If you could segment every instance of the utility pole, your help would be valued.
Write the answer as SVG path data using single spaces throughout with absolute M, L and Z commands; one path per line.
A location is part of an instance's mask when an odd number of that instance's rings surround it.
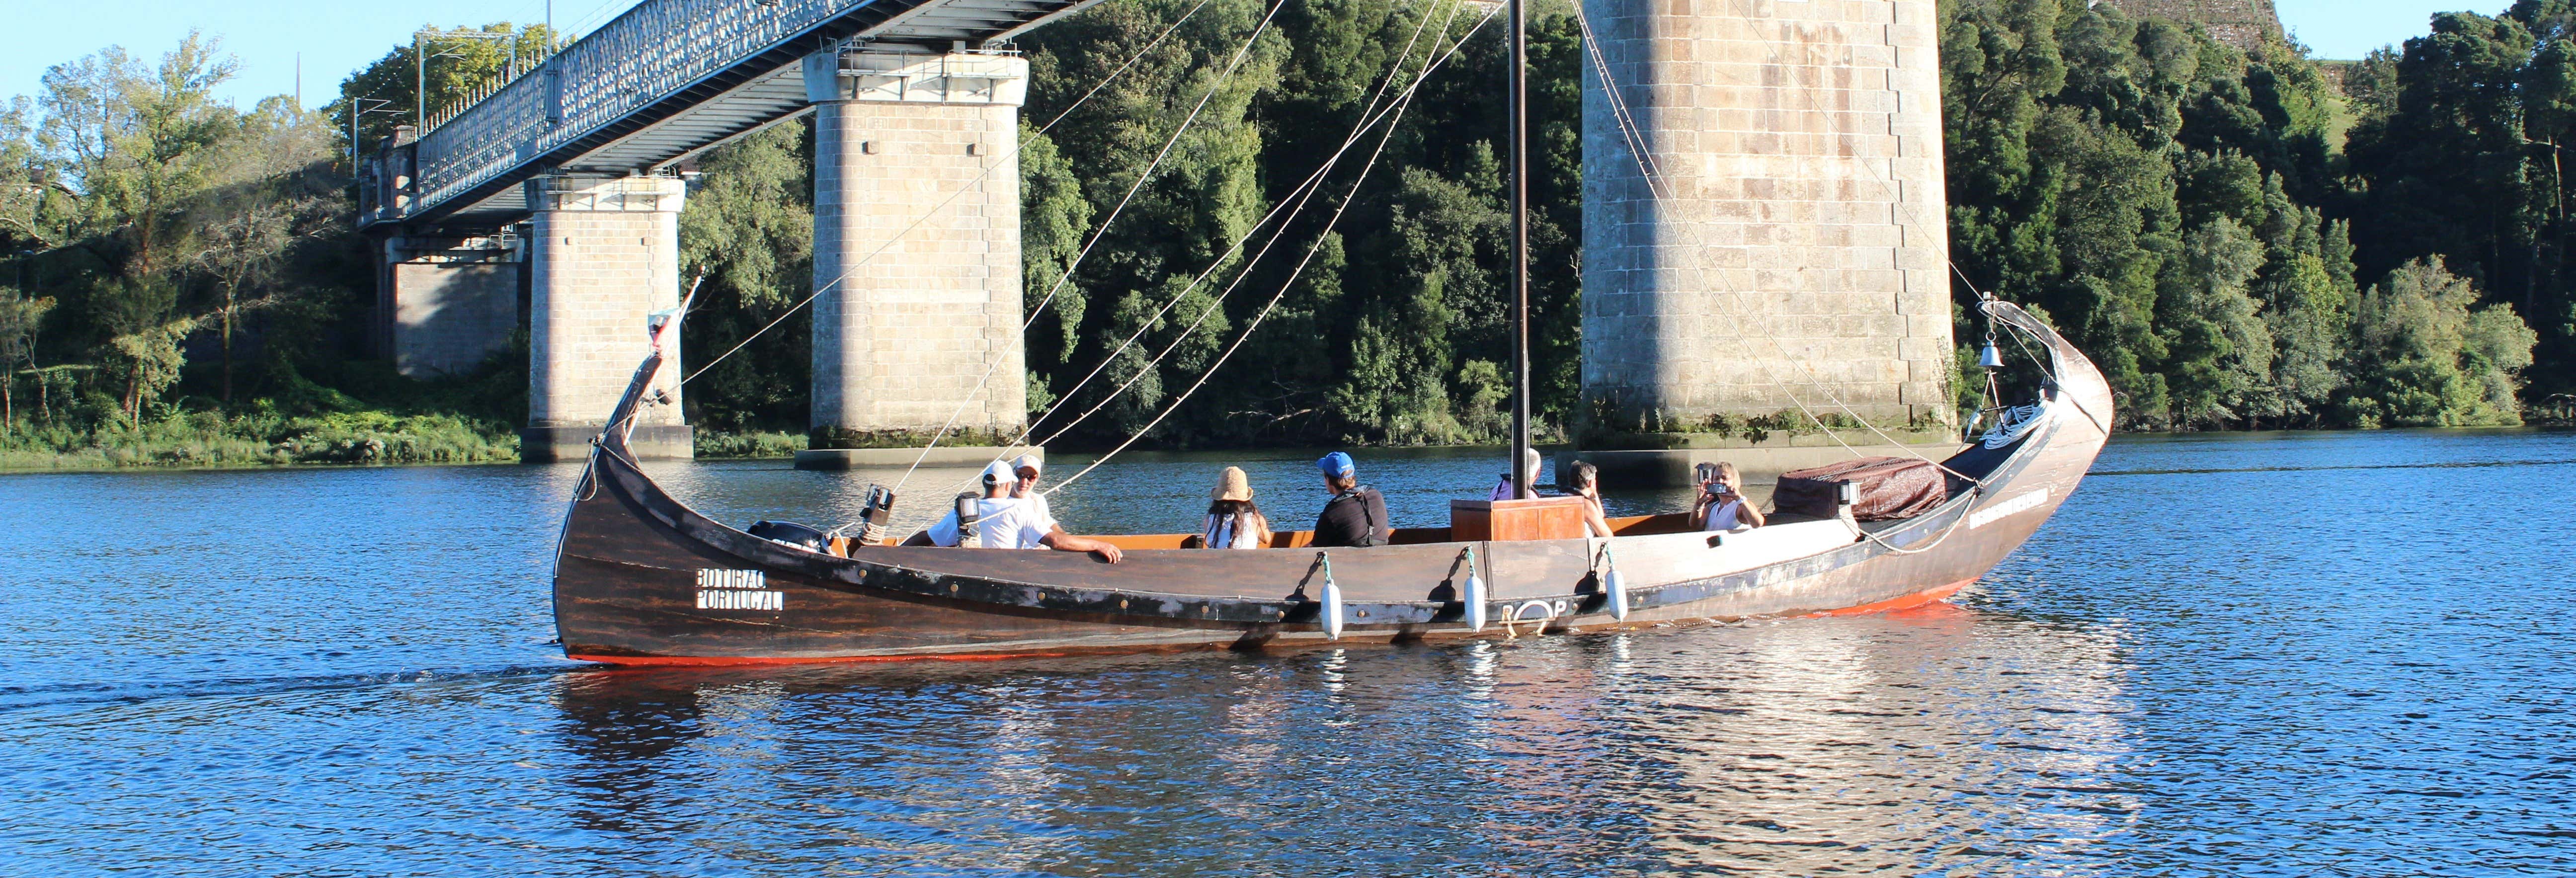
M 468 29 L 444 30 L 425 28 L 415 32 L 413 45 L 416 65 L 415 96 L 415 136 L 424 136 L 429 132 L 426 120 L 426 94 L 425 79 L 426 61 L 431 56 L 424 52 L 423 38 L 439 38 L 489 40 L 511 40 L 512 34 L 477 31 Z M 443 51 L 435 54 L 441 57 L 466 57 L 453 53 Z
M 375 99 L 371 97 L 353 96 L 350 101 L 349 116 L 349 133 L 352 175 L 356 174 L 361 155 L 359 140 L 359 121 L 361 116 L 368 113 L 396 113 L 400 111 L 384 108 L 394 102 L 389 100 Z M 369 102 L 376 106 L 368 107 Z

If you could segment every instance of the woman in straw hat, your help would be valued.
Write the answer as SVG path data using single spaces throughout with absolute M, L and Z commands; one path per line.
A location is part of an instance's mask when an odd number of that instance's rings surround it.
M 1228 466 L 1220 474 L 1219 480 L 1212 492 L 1212 501 L 1202 533 L 1202 547 L 1210 548 L 1256 549 L 1265 547 L 1272 537 L 1266 518 L 1252 501 L 1253 494 L 1244 471 L 1238 467 Z

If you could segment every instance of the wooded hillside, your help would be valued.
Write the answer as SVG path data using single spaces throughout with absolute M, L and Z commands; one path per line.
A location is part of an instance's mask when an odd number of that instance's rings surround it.
M 2444 14 L 2430 36 L 2363 61 L 2338 90 L 2295 45 L 2235 49 L 2181 26 L 2072 0 L 1955 0 L 1941 6 L 1953 254 L 1966 284 L 2039 307 L 2113 375 L 2129 429 L 2509 424 L 2566 407 L 2576 333 L 2563 146 L 2576 140 L 2576 9 L 2566 0 L 2523 0 L 2501 15 Z M 1059 440 L 1073 446 L 1108 443 L 1152 421 L 1257 316 L 1264 321 L 1219 375 L 1153 430 L 1162 446 L 1490 441 L 1504 426 L 1501 36 L 1471 4 L 1287 0 L 1228 80 L 1209 91 L 1267 9 L 1256 0 L 1119 0 L 1032 34 L 1022 150 L 1027 303 L 1034 307 L 1090 246 L 1028 337 L 1032 411 L 1098 412 Z M 227 460 L 481 459 L 505 454 L 524 405 L 525 355 L 507 351 L 476 374 L 426 382 L 399 378 L 364 349 L 373 293 L 365 242 L 348 230 L 346 114 L 354 97 L 411 104 L 408 44 L 350 78 L 338 102 L 308 111 L 276 98 L 244 111 L 210 97 L 232 68 L 215 40 L 195 37 L 153 62 L 114 48 L 61 65 L 0 115 L 0 420 L 13 453 L 166 459 L 173 442 Z M 710 272 L 686 356 L 704 363 L 810 294 L 810 142 L 801 125 L 783 125 L 707 155 L 683 222 L 684 261 Z M 1577 429 L 1580 239 L 1577 30 L 1567 8 L 1540 6 L 1533 33 L 1537 409 L 1553 434 Z M 693 419 L 713 433 L 804 430 L 808 332 L 800 312 L 692 388 Z M 1408 42 L 1406 71 L 1463 40 L 1408 106 L 1378 165 L 1329 234 L 1321 225 L 1359 165 L 1346 160 L 1268 258 L 1253 263 L 1268 215 L 1342 142 Z M 494 24 L 519 39 L 433 61 L 433 105 L 498 71 L 535 30 Z M 1193 7 L 1199 11 L 1119 80 L 1041 134 L 1082 92 Z M 1198 120 L 1122 211 L 1128 188 L 1193 108 Z M 368 147 L 395 115 L 360 116 Z M 1326 236 L 1292 285 L 1285 280 L 1319 234 Z

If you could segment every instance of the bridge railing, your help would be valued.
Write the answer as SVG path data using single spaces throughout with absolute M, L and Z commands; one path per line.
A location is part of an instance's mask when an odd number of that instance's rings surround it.
M 828 22 L 873 0 L 647 0 L 558 52 L 529 73 L 507 83 L 423 133 L 415 148 L 416 193 L 404 214 L 432 208 L 795 35 Z

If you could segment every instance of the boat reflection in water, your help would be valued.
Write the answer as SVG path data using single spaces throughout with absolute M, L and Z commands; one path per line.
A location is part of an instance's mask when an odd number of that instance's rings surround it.
M 1483 862 L 1514 872 L 1601 873 L 1708 867 L 1794 872 L 1972 867 L 2004 858 L 2083 862 L 2092 843 L 2128 829 L 2138 802 L 2123 789 L 2125 670 L 2115 630 L 2078 629 L 1942 604 L 1894 615 L 1754 622 L 1603 635 L 1275 653 L 730 671 L 583 672 L 560 678 L 561 741 L 575 758 L 563 781 L 588 808 L 584 824 L 628 837 L 671 837 L 715 863 L 801 863 L 855 870 L 1317 874 Z

